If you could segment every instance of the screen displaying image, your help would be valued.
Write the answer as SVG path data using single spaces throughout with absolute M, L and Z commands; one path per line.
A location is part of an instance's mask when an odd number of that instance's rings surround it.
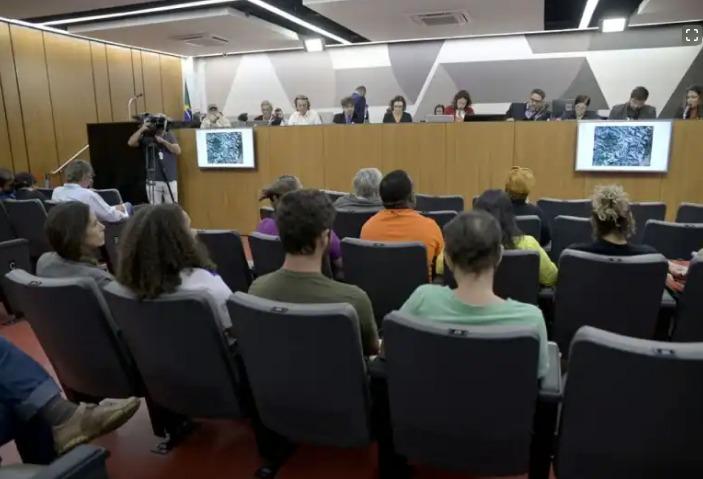
M 578 128 L 578 143 L 576 163 L 576 171 L 611 171 L 634 172 L 665 172 L 668 168 L 669 150 L 671 138 L 671 122 L 667 121 L 631 121 L 615 122 L 596 121 L 592 122 L 580 122 Z
M 253 130 L 249 128 L 242 129 L 206 129 L 197 131 L 197 147 L 198 165 L 202 168 L 256 168 L 253 141 Z

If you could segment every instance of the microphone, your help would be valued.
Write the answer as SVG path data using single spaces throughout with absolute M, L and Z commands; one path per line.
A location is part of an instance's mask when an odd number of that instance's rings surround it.
M 686 104 L 683 115 L 683 119 L 687 119 L 690 109 L 691 108 L 689 104 Z

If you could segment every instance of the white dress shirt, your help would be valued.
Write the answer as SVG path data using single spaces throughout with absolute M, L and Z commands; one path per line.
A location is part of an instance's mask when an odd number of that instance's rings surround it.
M 291 114 L 290 118 L 288 120 L 287 125 L 321 125 L 322 123 L 321 119 L 319 115 L 316 111 L 312 110 L 308 110 L 305 115 L 302 115 L 297 111 Z
M 51 200 L 59 202 L 76 201 L 86 204 L 95 215 L 100 222 L 118 222 L 128 218 L 128 214 L 109 205 L 103 200 L 101 196 L 94 191 L 83 187 L 76 183 L 67 183 L 63 185 L 65 186 L 54 188 Z
M 224 328 L 230 328 L 232 324 L 226 304 L 227 300 L 233 293 L 220 276 L 207 270 L 200 268 L 193 268 L 180 272 L 181 283 L 176 291 L 203 291 L 209 294 L 214 300 L 218 308 L 219 318 Z

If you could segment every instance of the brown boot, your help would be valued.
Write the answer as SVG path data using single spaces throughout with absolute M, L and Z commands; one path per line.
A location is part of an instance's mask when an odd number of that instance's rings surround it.
M 79 445 L 90 441 L 95 438 L 113 431 L 122 425 L 135 414 L 139 407 L 140 399 L 133 397 L 118 400 L 112 399 L 106 399 L 97 404 L 91 404 L 81 403 L 75 413 L 63 423 L 53 428 L 54 445 L 56 452 L 60 455 Z

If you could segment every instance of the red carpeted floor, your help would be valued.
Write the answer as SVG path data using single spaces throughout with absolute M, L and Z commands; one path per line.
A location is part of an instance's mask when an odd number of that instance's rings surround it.
M 108 449 L 111 455 L 108 461 L 109 474 L 112 479 L 166 478 L 170 479 L 217 478 L 250 478 L 259 465 L 253 434 L 245 421 L 205 421 L 182 443 L 167 455 L 156 455 L 149 451 L 158 441 L 151 431 L 146 408 L 142 406 L 136 416 L 119 430 L 94 442 Z M 346 450 L 342 449 L 307 446 L 300 447 L 276 477 L 282 479 L 371 479 L 377 477 L 375 446 L 365 448 Z M 0 326 L 0 334 L 25 351 L 53 373 L 50 364 L 27 322 L 22 321 L 8 326 Z M 431 479 L 469 479 L 466 475 L 453 474 L 419 467 L 414 477 Z M 8 444 L 0 449 L 4 464 L 19 462 L 19 458 L 13 444 Z

